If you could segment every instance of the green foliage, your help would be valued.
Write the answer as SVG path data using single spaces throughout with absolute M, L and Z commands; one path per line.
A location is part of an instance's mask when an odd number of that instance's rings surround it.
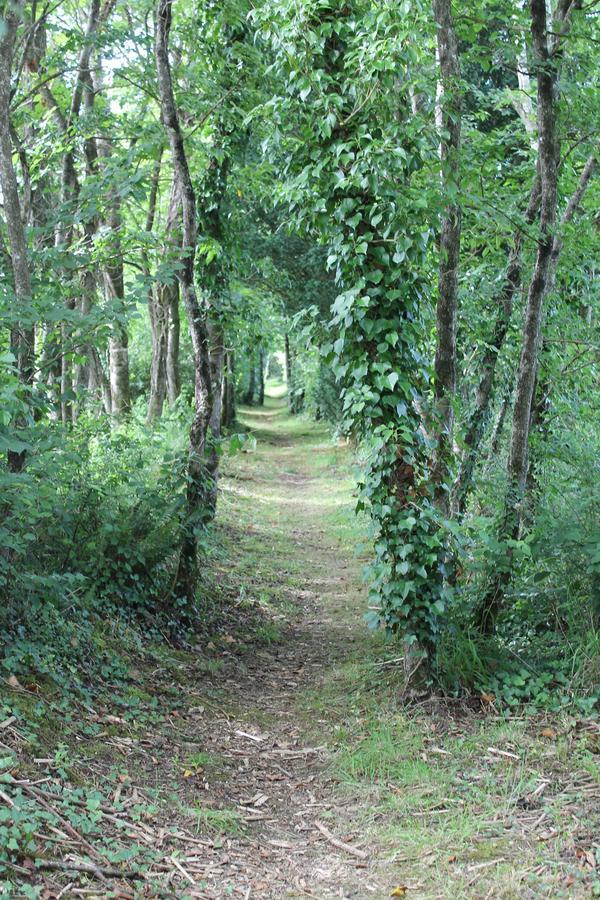
M 317 420 L 327 421 L 336 429 L 341 428 L 343 417 L 341 392 L 332 366 L 328 364 L 323 349 L 327 344 L 329 336 L 329 329 L 319 309 L 313 305 L 294 316 L 290 327 L 289 338 L 290 350 L 292 357 L 292 384 L 288 386 L 291 410 L 297 411 L 301 408 Z
M 575 708 L 583 715 L 593 715 L 600 702 L 598 671 L 599 640 L 597 634 L 580 636 L 578 645 L 565 654 L 564 636 L 559 633 L 537 632 L 521 610 L 515 617 L 518 621 L 518 627 L 513 623 L 498 638 L 485 640 L 476 632 L 463 630 L 459 627 L 452 627 L 444 634 L 439 647 L 435 675 L 443 689 L 453 694 L 459 694 L 465 690 L 476 693 L 484 698 L 483 703 L 494 706 L 498 709 L 525 706 L 558 712 Z
M 398 116 L 397 71 L 417 63 L 418 54 L 410 38 L 415 20 L 406 23 L 387 7 L 375 10 L 367 4 L 336 11 L 325 5 L 314 8 L 309 5 L 290 7 L 286 29 L 265 17 L 261 24 L 271 43 L 288 94 L 277 99 L 277 112 L 295 121 L 296 133 L 283 147 L 273 147 L 289 178 L 283 191 L 297 227 L 319 236 L 329 247 L 328 263 L 341 290 L 332 309 L 335 340 L 330 340 L 328 358 L 342 387 L 344 423 L 365 443 L 365 474 L 361 480 L 358 509 L 367 509 L 374 522 L 376 558 L 370 569 L 372 604 L 379 608 L 378 618 L 392 631 L 431 650 L 449 597 L 444 578 L 445 537 L 428 494 L 427 463 L 430 448 L 422 435 L 420 414 L 429 377 L 429 366 L 418 350 L 424 338 L 428 285 L 425 277 L 431 232 L 423 215 L 423 172 L 433 153 L 421 123 Z M 371 130 L 376 102 L 377 131 Z M 398 203 L 398 185 L 402 185 L 402 202 Z
M 0 589 L 3 601 L 2 626 L 5 639 L 3 666 L 10 673 L 36 673 L 67 680 L 96 671 L 104 678 L 121 664 L 111 658 L 111 644 L 105 644 L 106 620 L 115 632 L 133 622 L 150 631 L 162 621 L 164 627 L 176 629 L 186 610 L 173 606 L 168 596 L 177 560 L 180 522 L 184 506 L 183 485 L 185 414 L 178 410 L 152 431 L 134 420 L 114 431 L 101 421 L 80 421 L 77 432 L 70 436 L 58 428 L 53 436 L 46 431 L 25 473 L 18 476 L 0 472 L 5 509 L 0 534 L 5 551 L 0 562 Z
M 511 405 L 522 340 L 522 304 L 538 244 L 537 222 L 523 215 L 536 168 L 535 92 L 528 5 L 480 0 L 467 15 L 453 7 L 461 57 L 462 141 L 457 182 L 442 195 L 436 38 L 431 6 L 419 1 L 339 4 L 326 0 L 230 1 L 174 7 L 170 60 L 197 205 L 196 288 L 216 338 L 226 350 L 228 378 L 238 400 L 256 404 L 268 360 L 272 377 L 283 377 L 284 340 L 290 349 L 289 407 L 326 422 L 353 440 L 360 466 L 357 508 L 371 516 L 374 557 L 369 568 L 369 622 L 427 650 L 439 680 L 450 690 L 486 690 L 511 703 L 566 696 L 560 677 L 590 705 L 595 695 L 574 672 L 593 673 L 599 616 L 598 379 L 597 178 L 560 236 L 565 240 L 555 283 L 547 299 L 529 449 L 529 472 L 521 532 L 508 542 L 496 538 L 503 515 Z M 158 110 L 150 1 L 109 6 L 92 40 L 93 89 L 75 74 L 86 42 L 87 6 L 76 3 L 46 12 L 34 4 L 18 27 L 18 46 L 26 55 L 13 63 L 10 129 L 33 291 L 24 305 L 15 297 L 8 228 L 0 221 L 0 453 L 28 455 L 24 472 L 0 464 L 0 591 L 8 673 L 34 671 L 65 680 L 95 670 L 121 677 L 122 663 L 112 658 L 111 635 L 129 627 L 182 632 L 195 612 L 172 595 L 185 500 L 185 440 L 194 401 L 193 348 L 182 313 L 178 399 L 151 429 L 143 424 L 160 340 L 151 300 L 182 273 L 180 214 L 168 209 L 173 165 Z M 433 368 L 437 339 L 435 314 L 441 214 L 448 200 L 459 202 L 462 217 L 454 431 L 449 483 L 460 466 L 485 360 L 497 358 L 465 508 L 445 522 L 432 476 L 435 423 Z M 594 145 L 599 93 L 593 7 L 574 3 L 562 60 L 557 106 L 561 155 L 557 213 L 563 213 Z M 121 337 L 134 406 L 129 422 L 104 415 L 114 337 Z M 511 578 L 491 648 L 472 633 L 475 612 L 493 572 Z M 519 235 L 522 272 L 512 310 L 501 323 L 498 312 L 515 235 Z M 20 373 L 15 332 L 34 329 L 34 383 Z M 231 433 L 212 457 L 250 447 L 233 425 Z M 504 429 L 492 443 L 489 431 L 504 408 Z M 543 680 L 513 667 L 513 652 Z M 178 307 L 170 307 L 166 320 L 174 335 Z M 499 323 L 507 328 L 501 348 L 494 347 Z M 81 108 L 74 114 L 75 86 L 83 87 Z M 115 266 L 123 283 L 116 292 L 109 276 Z M 205 524 L 196 522 L 202 550 Z M 440 486 L 454 500 L 451 483 Z

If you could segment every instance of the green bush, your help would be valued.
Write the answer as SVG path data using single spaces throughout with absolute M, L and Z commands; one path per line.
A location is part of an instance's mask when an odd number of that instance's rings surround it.
M 85 673 L 89 662 L 112 665 L 104 634 L 109 620 L 113 631 L 132 625 L 151 631 L 156 625 L 176 627 L 184 611 L 173 608 L 171 593 L 184 506 L 187 411 L 182 407 L 161 420 L 152 431 L 137 418 L 113 431 L 104 421 L 80 420 L 72 433 L 58 427 L 48 436 L 47 426 L 43 442 L 32 429 L 29 438 L 33 447 L 25 472 L 15 475 L 0 469 L 3 514 L 0 529 L 0 624 L 5 641 L 3 664 L 11 673 L 33 671 L 49 675 Z

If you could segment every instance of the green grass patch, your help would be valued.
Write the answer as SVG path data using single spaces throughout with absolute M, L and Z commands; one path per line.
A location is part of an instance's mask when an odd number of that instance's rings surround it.
M 235 809 L 226 808 L 222 809 L 206 807 L 189 808 L 188 813 L 195 821 L 197 833 L 201 833 L 207 831 L 221 835 L 240 836 L 244 833 L 245 825 L 243 818 Z

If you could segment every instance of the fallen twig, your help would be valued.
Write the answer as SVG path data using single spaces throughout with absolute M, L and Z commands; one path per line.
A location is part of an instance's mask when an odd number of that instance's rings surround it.
M 488 747 L 486 751 L 494 755 L 498 755 L 506 758 L 513 759 L 519 761 L 520 757 L 516 754 L 496 748 L 492 747 Z
M 468 868 L 466 872 L 471 872 L 476 871 L 476 873 L 466 884 L 467 887 L 471 886 L 478 879 L 480 871 L 486 868 L 494 866 L 506 861 L 506 859 L 502 857 L 493 860 L 477 864 Z
M 315 826 L 331 844 L 341 850 L 361 859 L 368 859 L 368 853 L 341 840 L 337 838 L 319 821 L 315 821 Z
M 185 877 L 187 881 L 193 885 L 197 884 L 191 876 L 183 867 L 175 857 L 171 856 L 170 860 L 184 877 Z
M 127 880 L 144 878 L 144 873 L 139 870 L 125 870 L 97 865 L 93 863 L 77 863 L 64 860 L 56 860 L 36 859 L 36 864 L 37 868 L 53 870 L 70 871 L 79 872 L 93 875 L 102 878 L 122 878 Z

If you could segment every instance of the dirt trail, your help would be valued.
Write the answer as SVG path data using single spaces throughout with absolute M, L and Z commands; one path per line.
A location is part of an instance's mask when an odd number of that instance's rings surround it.
M 342 799 L 331 774 L 331 753 L 327 748 L 335 723 L 335 710 L 311 710 L 305 694 L 319 694 L 319 687 L 335 679 L 335 668 L 356 641 L 365 639 L 361 617 L 365 602 L 359 562 L 332 534 L 327 522 L 332 509 L 326 497 L 341 475 L 324 467 L 315 475 L 315 457 L 331 455 L 331 444 L 317 432 L 301 435 L 300 443 L 289 433 L 290 423 L 281 402 L 272 401 L 267 410 L 243 416 L 259 438 L 256 453 L 245 454 L 224 486 L 225 505 L 241 494 L 256 501 L 254 521 L 248 529 L 263 544 L 255 559 L 259 570 L 272 567 L 272 556 L 293 553 L 292 565 L 280 571 L 280 593 L 287 596 L 294 611 L 278 643 L 246 659 L 244 672 L 231 674 L 222 686 L 236 714 L 212 721 L 204 738 L 205 749 L 227 761 L 227 772 L 210 790 L 224 807 L 242 809 L 248 830 L 243 838 L 229 837 L 215 856 L 216 869 L 203 896 L 286 897 L 389 897 L 390 880 L 383 885 L 370 851 L 353 825 L 353 798 Z M 349 509 L 349 496 L 340 501 Z

